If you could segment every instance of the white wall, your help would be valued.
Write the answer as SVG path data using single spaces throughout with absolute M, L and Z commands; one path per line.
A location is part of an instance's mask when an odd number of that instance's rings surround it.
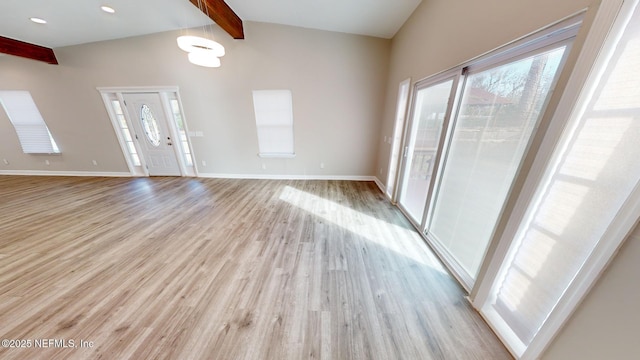
M 640 301 L 640 288 L 638 284 L 640 273 L 640 227 L 638 227 L 626 241 L 607 269 L 569 321 L 561 331 L 544 355 L 542 359 L 551 360 L 577 359 L 586 360 L 615 359 L 638 359 L 640 355 L 640 346 L 638 337 L 640 333 L 640 312 L 638 308 Z
M 55 66 L 10 56 L 0 56 L 0 90 L 29 90 L 62 151 L 61 155 L 22 155 L 14 132 L 3 111 L 0 117 L 0 157 L 10 160 L 10 165 L 0 164 L 0 170 L 32 170 L 126 172 L 127 168 L 109 119 L 96 87 L 119 86 L 179 86 L 185 114 L 191 131 L 203 131 L 204 137 L 191 138 L 200 173 L 227 174 L 350 176 L 374 176 L 377 153 L 377 142 L 387 75 L 390 40 L 261 23 L 245 22 L 246 40 L 234 40 L 218 29 L 214 29 L 216 39 L 226 47 L 227 53 L 218 69 L 203 68 L 188 63 L 185 53 L 176 46 L 176 37 L 185 30 L 55 49 L 60 65 Z M 252 89 L 292 89 L 293 98 L 296 159 L 259 159 L 251 93 Z M 50 166 L 43 165 L 46 158 L 51 162 Z M 95 158 L 99 166 L 90 164 Z M 191 35 L 202 30 L 190 30 Z

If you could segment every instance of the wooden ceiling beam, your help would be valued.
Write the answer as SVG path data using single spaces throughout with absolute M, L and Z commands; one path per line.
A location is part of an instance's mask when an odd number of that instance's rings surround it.
M 0 52 L 7 54 L 26 58 L 44 62 L 55 65 L 59 64 L 52 49 L 37 45 L 13 39 L 0 36 Z
M 242 21 L 228 5 L 222 0 L 188 0 L 208 16 L 235 39 L 244 39 L 243 25 Z M 204 7 L 200 8 L 199 3 Z

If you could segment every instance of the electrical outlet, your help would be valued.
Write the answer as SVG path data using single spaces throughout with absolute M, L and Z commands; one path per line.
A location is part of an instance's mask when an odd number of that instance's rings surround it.
M 5 165 L 9 165 L 9 161 L 5 158 L 4 157 L 3 162 Z
M 206 161 L 202 160 L 201 164 L 202 162 L 202 166 L 207 166 Z
M 92 164 L 95 166 L 99 165 L 98 164 L 96 160 L 92 160 Z
M 325 166 L 324 162 L 321 162 L 320 164 L 320 168 L 323 169 L 325 168 Z
M 50 165 L 50 161 L 49 160 L 45 160 L 45 165 L 49 166 Z
M 262 163 L 261 168 L 264 170 L 266 170 L 266 164 L 264 163 Z

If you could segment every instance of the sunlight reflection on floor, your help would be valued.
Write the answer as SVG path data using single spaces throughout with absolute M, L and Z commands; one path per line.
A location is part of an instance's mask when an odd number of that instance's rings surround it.
M 417 232 L 376 218 L 337 203 L 297 189 L 287 186 L 283 190 L 279 199 L 322 218 L 347 230 L 361 236 L 374 243 L 421 264 L 428 266 L 435 270 L 444 274 L 447 273 L 434 255 L 430 253 L 422 239 Z

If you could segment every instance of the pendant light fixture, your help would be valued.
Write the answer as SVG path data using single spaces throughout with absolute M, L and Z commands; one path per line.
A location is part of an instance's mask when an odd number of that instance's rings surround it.
M 220 67 L 221 63 L 219 58 L 225 55 L 225 49 L 221 44 L 211 39 L 198 36 L 184 35 L 177 38 L 177 43 L 179 48 L 188 53 L 188 59 L 193 64 L 205 67 Z M 209 16 L 207 7 L 203 3 L 204 0 L 198 0 L 198 8 Z M 207 29 L 203 25 L 204 33 L 208 35 Z
M 197 52 L 192 52 L 188 54 L 188 58 L 191 63 L 197 65 L 205 67 L 220 67 L 221 63 L 220 58 L 208 51 L 195 51 Z

